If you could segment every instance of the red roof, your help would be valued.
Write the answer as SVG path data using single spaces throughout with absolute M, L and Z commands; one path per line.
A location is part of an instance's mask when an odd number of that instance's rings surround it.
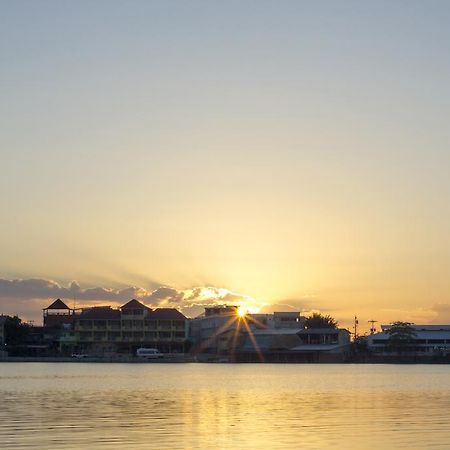
M 150 309 L 142 303 L 136 300 L 137 299 L 132 299 L 120 308 L 121 309 Z
M 150 319 L 159 320 L 186 320 L 186 316 L 185 316 L 179 311 L 173 308 L 158 308 L 151 312 L 150 317 Z
M 44 310 L 53 309 L 61 310 L 62 309 L 71 309 L 60 299 L 56 299 L 51 305 L 46 308 L 44 308 Z
M 77 316 L 77 319 L 112 320 L 120 320 L 121 317 L 120 310 L 111 308 L 110 306 L 99 306 L 83 309 L 81 314 Z

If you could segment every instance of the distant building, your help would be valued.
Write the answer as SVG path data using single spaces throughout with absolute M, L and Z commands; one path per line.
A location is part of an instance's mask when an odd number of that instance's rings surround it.
M 349 353 L 350 345 L 350 334 L 348 330 L 331 328 L 319 329 L 305 329 L 305 317 L 301 316 L 300 312 L 276 312 L 272 314 L 248 314 L 240 316 L 237 306 L 220 306 L 205 309 L 205 313 L 190 321 L 190 338 L 193 342 L 192 351 L 200 360 L 226 360 L 246 362 L 336 362 L 344 361 Z
M 61 328 L 64 324 L 69 325 L 73 323 L 74 313 L 75 315 L 75 310 L 68 307 L 62 300 L 58 298 L 48 307 L 43 309 L 43 323 L 44 327 L 49 328 Z
M 189 324 L 189 338 L 193 345 L 191 351 L 196 354 L 205 354 L 212 355 L 227 354 L 230 340 L 235 329 L 238 318 L 238 306 L 233 306 L 223 305 L 221 306 L 209 307 L 205 308 L 205 312 L 201 315 L 191 320 Z
M 321 329 L 310 329 L 290 327 L 280 328 L 252 329 L 252 333 L 248 332 L 243 344 L 238 351 L 237 360 L 249 362 L 263 361 L 268 362 L 343 362 L 347 357 L 350 350 L 350 334 L 348 330 L 344 329 L 325 328 Z
M 241 317 L 238 313 L 238 306 L 224 306 L 205 308 L 205 313 L 190 321 L 190 338 L 193 342 L 192 351 L 200 359 L 221 359 L 226 358 L 234 360 L 251 357 L 260 358 L 260 350 L 272 348 L 274 342 L 284 342 L 283 349 L 288 341 L 290 346 L 300 344 L 296 334 L 304 328 L 305 318 L 298 312 L 276 312 L 272 314 L 247 314 Z
M 206 307 L 204 312 L 203 317 L 220 316 L 228 316 L 237 314 L 239 307 L 235 305 L 219 305 L 211 307 Z
M 136 349 L 140 347 L 156 348 L 163 353 L 184 353 L 187 348 L 187 334 L 188 330 L 187 319 L 181 312 L 173 308 L 159 308 L 154 310 L 133 299 L 118 309 L 107 306 L 96 306 L 75 311 L 72 327 L 65 332 L 61 339 L 61 348 L 64 352 L 95 353 L 114 353 L 118 352 L 135 354 Z
M 71 308 L 59 298 L 45 308 L 43 308 L 43 326 L 33 326 L 30 333 L 29 342 L 27 346 L 27 352 L 33 356 L 58 355 L 59 351 L 61 338 L 67 330 L 72 328 L 75 315 L 75 310 Z
M 411 324 L 415 334 L 406 347 L 402 350 L 407 353 L 415 353 L 419 355 L 448 354 L 450 354 L 450 325 L 419 325 Z M 368 336 L 367 341 L 368 349 L 375 353 L 380 353 L 389 354 L 397 351 L 390 346 L 389 335 L 387 332 L 391 327 L 391 325 L 381 325 L 382 331 Z

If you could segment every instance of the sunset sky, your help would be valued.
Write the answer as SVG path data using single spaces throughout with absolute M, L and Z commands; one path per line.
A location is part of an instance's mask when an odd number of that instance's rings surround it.
M 368 320 L 450 323 L 450 26 L 450 3 L 446 1 L 225 1 L 4 1 L 0 2 L 0 312 L 38 319 L 48 299 L 59 297 L 78 304 L 120 304 L 135 296 L 152 305 L 177 306 L 194 315 L 203 304 L 240 301 L 266 310 L 321 310 L 348 326 L 356 313 L 364 329 Z

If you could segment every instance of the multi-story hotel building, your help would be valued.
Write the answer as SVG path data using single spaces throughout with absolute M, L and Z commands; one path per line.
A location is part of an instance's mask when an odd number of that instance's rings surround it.
M 188 319 L 180 312 L 173 308 L 162 308 L 152 309 L 134 299 L 119 308 L 113 308 L 109 306 L 100 306 L 71 310 L 65 305 L 67 312 L 59 314 L 65 318 L 62 326 L 63 330 L 60 340 L 62 350 L 66 352 L 70 351 L 83 353 L 88 352 L 106 353 L 111 352 L 135 353 L 136 349 L 140 347 L 147 347 L 156 348 L 165 353 L 182 353 L 186 351 L 188 332 Z M 47 313 L 47 323 L 49 315 L 49 309 L 44 309 L 44 321 Z M 61 302 L 57 306 L 62 307 Z

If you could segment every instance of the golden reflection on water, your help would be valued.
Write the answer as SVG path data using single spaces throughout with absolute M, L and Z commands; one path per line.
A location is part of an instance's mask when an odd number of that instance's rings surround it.
M 220 448 L 338 448 L 342 449 L 397 448 L 450 448 L 450 433 L 448 425 L 450 402 L 450 366 L 321 365 L 193 364 L 93 364 L 85 363 L 63 364 L 5 363 L 0 365 L 0 392 L 2 403 L 0 410 L 0 444 L 1 449 L 18 448 L 66 449 L 181 448 L 203 449 Z

